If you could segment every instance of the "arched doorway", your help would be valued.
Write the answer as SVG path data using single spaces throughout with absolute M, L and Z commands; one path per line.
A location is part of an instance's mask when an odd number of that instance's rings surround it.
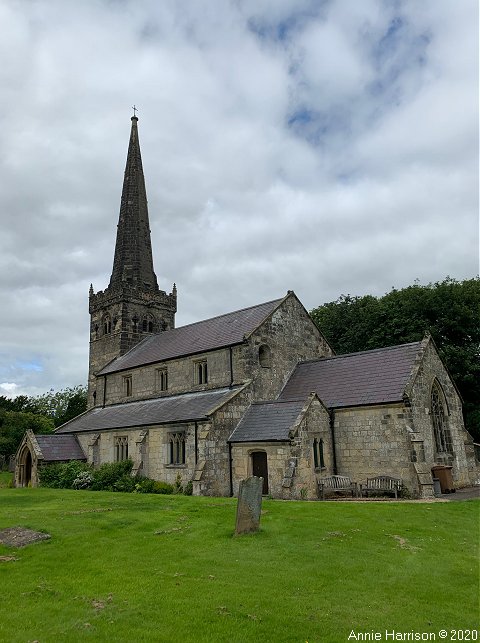
M 263 485 L 262 494 L 264 495 L 268 494 L 268 476 L 267 453 L 264 451 L 256 451 L 251 453 L 252 468 L 252 472 L 253 476 L 262 477 L 263 479 Z
M 32 477 L 32 458 L 30 450 L 26 446 L 22 452 L 20 457 L 18 460 L 18 465 L 19 469 L 17 478 L 19 486 L 23 487 L 27 487 L 31 483 Z

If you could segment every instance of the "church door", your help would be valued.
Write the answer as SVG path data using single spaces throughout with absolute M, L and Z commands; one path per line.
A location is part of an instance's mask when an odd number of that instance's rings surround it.
M 24 477 L 24 486 L 28 487 L 31 481 L 32 473 L 32 459 L 30 451 L 28 450 L 25 460 Z
M 261 477 L 263 478 L 263 487 L 262 492 L 264 495 L 268 494 L 268 475 L 267 456 L 266 452 L 261 451 L 251 453 L 252 461 L 252 472 L 254 476 Z

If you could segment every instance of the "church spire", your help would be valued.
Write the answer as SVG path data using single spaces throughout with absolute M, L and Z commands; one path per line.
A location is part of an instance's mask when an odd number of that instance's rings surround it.
M 147 201 L 137 125 L 138 118 L 135 114 L 131 119 L 132 124 L 123 185 L 113 267 L 109 288 L 122 287 L 128 285 L 148 291 L 158 291 L 158 286 L 153 264 Z

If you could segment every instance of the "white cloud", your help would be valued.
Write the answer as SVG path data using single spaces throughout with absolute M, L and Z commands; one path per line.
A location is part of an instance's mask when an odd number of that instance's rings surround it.
M 375 0 L 328 2 L 308 0 L 239 0 L 230 3 L 157 1 L 66 3 L 55 0 L 21 3 L 11 1 L 0 4 L 0 55 L 11 62 L 0 69 L 3 104 L 0 132 L 0 225 L 0 295 L 2 300 L 0 378 L 18 392 L 37 393 L 86 381 L 88 353 L 88 287 L 105 288 L 111 271 L 122 179 L 128 141 L 130 106 L 136 103 L 149 202 L 154 259 L 160 287 L 170 292 L 174 280 L 180 292 L 177 325 L 280 296 L 293 288 L 309 309 L 347 292 L 380 294 L 412 283 L 443 279 L 447 274 L 462 279 L 478 272 L 477 176 L 478 138 L 478 10 L 474 0 L 386 3 Z M 24 367 L 36 363 L 42 370 Z

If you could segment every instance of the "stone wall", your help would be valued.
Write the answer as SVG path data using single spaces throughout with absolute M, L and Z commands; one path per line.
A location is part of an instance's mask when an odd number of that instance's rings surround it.
M 251 385 L 246 385 L 243 389 L 215 412 L 209 427 L 202 432 L 199 442 L 199 457 L 200 461 L 196 478 L 194 482 L 194 494 L 226 496 L 230 495 L 230 448 L 227 440 L 240 421 L 252 400 L 252 390 Z
M 397 404 L 362 407 L 336 410 L 334 414 L 334 429 L 338 475 L 346 475 L 359 484 L 365 483 L 367 478 L 379 475 L 387 475 L 401 478 L 412 494 L 416 495 L 419 491 L 417 475 L 411 460 L 412 445 L 411 440 L 411 433 L 407 428 L 409 421 L 409 412 L 402 402 Z
M 454 456 L 451 460 L 453 479 L 456 487 L 467 486 L 476 482 L 480 472 L 474 454 L 473 440 L 464 427 L 461 399 L 453 382 L 439 357 L 437 352 L 431 340 L 427 339 L 423 343 L 423 354 L 417 365 L 408 393 L 411 410 L 411 428 L 415 432 L 417 439 L 422 440 L 426 463 L 432 466 L 437 463 L 444 463 L 444 459 L 436 451 L 434 432 L 431 411 L 431 393 L 433 384 L 436 379 L 444 394 L 448 409 L 447 423 L 452 440 Z
M 147 336 L 167 329 L 174 328 L 177 296 L 176 289 L 169 294 L 159 290 L 143 290 L 125 284 L 123 287 L 110 287 L 95 294 L 91 288 L 89 297 L 90 331 L 88 396 L 88 408 L 103 403 L 96 385 L 96 373 L 115 358 L 125 353 Z M 152 323 L 152 332 L 143 330 L 143 319 L 148 320 Z M 107 316 L 110 324 L 109 331 L 105 332 L 104 323 Z
M 115 438 L 126 436 L 128 440 L 128 454 L 133 462 L 133 472 L 157 480 L 165 481 L 173 484 L 179 475 L 183 485 L 193 478 L 196 464 L 195 449 L 195 423 L 169 425 L 144 427 L 137 429 L 132 428 L 104 431 L 98 433 L 88 432 L 76 435 L 80 444 L 87 455 L 88 461 L 96 466 L 115 461 Z M 185 464 L 173 465 L 169 463 L 169 433 L 185 432 Z
M 319 477 L 333 474 L 333 455 L 328 413 L 316 398 L 308 407 L 296 427 L 293 427 L 293 434 L 290 440 L 283 442 L 259 442 L 237 443 L 232 445 L 232 457 L 233 489 L 235 496 L 238 492 L 239 484 L 241 480 L 252 475 L 252 453 L 263 450 L 267 455 L 267 460 L 269 495 L 275 498 L 288 499 L 314 499 L 318 497 L 317 484 Z M 323 441 L 324 467 L 315 468 L 315 464 L 313 452 L 313 443 L 315 438 Z
M 291 294 L 247 340 L 244 346 L 234 348 L 234 382 L 242 382 L 250 378 L 254 381 L 253 400 L 258 401 L 271 400 L 277 397 L 297 363 L 300 361 L 333 355 L 332 351 L 306 311 L 295 295 Z M 259 353 L 261 347 L 267 346 L 270 354 L 270 364 L 262 367 Z
M 196 355 L 157 363 L 107 375 L 107 385 L 106 404 L 112 404 L 143 399 L 154 398 L 188 392 L 192 392 L 230 386 L 231 381 L 229 348 L 225 348 Z M 207 360 L 208 374 L 207 384 L 196 384 L 195 366 L 198 362 Z M 159 390 L 156 372 L 160 369 L 167 369 L 168 375 L 168 390 L 163 392 Z M 132 395 L 127 397 L 125 393 L 124 378 L 131 375 L 132 381 Z M 103 386 L 99 381 L 99 391 Z M 102 403 L 99 398 L 98 402 Z

